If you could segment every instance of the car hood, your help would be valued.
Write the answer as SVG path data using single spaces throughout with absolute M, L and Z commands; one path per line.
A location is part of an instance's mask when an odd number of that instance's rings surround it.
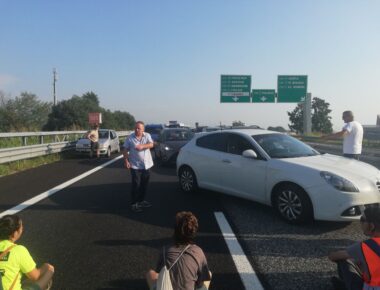
M 329 154 L 323 154 L 321 155 L 311 156 L 295 158 L 283 159 L 279 159 L 286 163 L 296 164 L 301 166 L 310 168 L 315 170 L 324 171 L 328 171 L 332 173 L 337 174 L 341 176 L 351 180 L 355 180 L 359 178 L 372 179 L 372 180 L 376 179 L 380 180 L 380 171 L 375 167 L 369 164 L 353 159 L 351 159 L 340 156 Z
M 84 139 L 79 139 L 77 142 L 77 144 L 83 145 L 90 144 L 90 140 L 86 138 L 82 138 Z M 104 138 L 100 138 L 98 142 L 99 144 L 103 144 L 107 142 L 110 139 Z
M 170 148 L 174 150 L 178 150 L 182 147 L 187 143 L 190 141 L 188 140 L 184 140 L 186 141 L 167 141 L 162 145 L 167 146 Z

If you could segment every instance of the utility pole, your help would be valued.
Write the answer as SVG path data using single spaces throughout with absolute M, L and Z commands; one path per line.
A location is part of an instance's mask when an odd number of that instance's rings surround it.
M 53 105 L 55 106 L 57 102 L 56 99 L 56 85 L 55 85 L 58 78 L 57 77 L 57 73 L 55 68 L 53 68 Z

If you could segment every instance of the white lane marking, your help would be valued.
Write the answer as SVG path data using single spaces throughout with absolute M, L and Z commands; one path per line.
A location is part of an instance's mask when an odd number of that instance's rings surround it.
M 12 208 L 1 213 L 0 214 L 0 218 L 4 216 L 5 215 L 11 214 L 15 214 L 25 209 L 30 206 L 31 206 L 48 197 L 78 181 L 107 166 L 115 162 L 123 157 L 123 155 L 121 155 L 99 166 L 80 175 L 59 185 L 40 194 Z
M 241 279 L 245 289 L 254 290 L 262 290 L 264 289 L 259 280 L 255 272 L 244 253 L 236 237 L 222 212 L 214 212 L 217 221 L 230 252 L 233 260 Z

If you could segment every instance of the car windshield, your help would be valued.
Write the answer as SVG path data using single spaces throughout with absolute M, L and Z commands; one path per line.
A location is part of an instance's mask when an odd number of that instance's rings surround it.
M 108 131 L 99 131 L 99 139 L 108 139 Z
M 145 132 L 149 133 L 150 134 L 160 134 L 160 133 L 162 130 L 162 128 L 160 127 L 145 127 Z
M 261 134 L 259 135 L 253 135 L 252 137 L 264 150 L 271 158 L 292 158 L 299 157 L 312 156 L 319 155 L 319 152 L 302 142 L 290 136 L 283 134 Z
M 165 140 L 168 141 L 184 141 L 189 140 L 192 138 L 193 134 L 194 133 L 189 130 L 171 130 L 165 132 Z

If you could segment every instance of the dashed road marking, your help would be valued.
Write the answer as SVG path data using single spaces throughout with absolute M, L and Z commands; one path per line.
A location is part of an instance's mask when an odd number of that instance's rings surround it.
M 245 289 L 254 290 L 262 290 L 264 289 L 259 280 L 253 268 L 249 262 L 242 249 L 235 235 L 222 212 L 214 212 L 217 222 L 220 228 L 233 260 L 241 279 Z

